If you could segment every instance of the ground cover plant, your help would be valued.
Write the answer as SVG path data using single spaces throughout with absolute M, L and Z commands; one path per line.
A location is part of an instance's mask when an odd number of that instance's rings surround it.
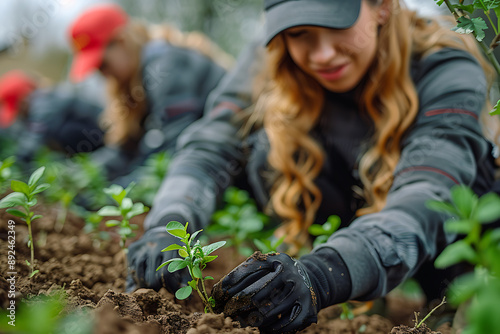
M 102 190 L 116 202 L 116 205 L 108 205 L 101 208 L 97 213 L 98 216 L 103 217 L 121 217 L 121 220 L 113 219 L 106 221 L 106 227 L 118 227 L 117 232 L 120 237 L 120 246 L 126 254 L 127 250 L 126 244 L 127 240 L 135 236 L 135 231 L 140 227 L 136 224 L 131 224 L 130 220 L 134 217 L 149 211 L 149 208 L 142 203 L 135 203 L 127 196 L 135 184 L 131 183 L 125 190 L 122 186 L 114 184 L 109 187 Z M 90 218 L 97 218 L 95 216 Z
M 50 187 L 50 185 L 46 183 L 38 184 L 43 174 L 45 169 L 43 166 L 31 173 L 28 183 L 22 181 L 14 180 L 11 181 L 11 189 L 14 191 L 1 200 L 0 201 L 0 209 L 7 208 L 7 213 L 20 218 L 25 221 L 28 227 L 29 235 L 28 245 L 31 254 L 30 261 L 26 260 L 31 269 L 30 278 L 39 272 L 35 269 L 34 246 L 33 238 L 32 227 L 33 221 L 42 217 L 41 215 L 36 215 L 32 208 L 37 204 L 37 195 Z
M 500 322 L 496 306 L 500 297 L 500 228 L 488 228 L 488 225 L 500 219 L 500 197 L 494 193 L 489 193 L 479 198 L 471 189 L 465 186 L 455 186 L 451 192 L 451 202 L 430 201 L 427 206 L 435 210 L 452 216 L 444 225 L 447 232 L 465 236 L 451 244 L 437 257 L 434 265 L 438 268 L 446 268 L 462 262 L 467 262 L 474 266 L 474 270 L 457 278 L 450 287 L 448 297 L 451 303 L 457 306 L 470 301 L 470 305 L 467 311 L 467 318 L 468 324 L 463 333 L 468 334 L 491 333 L 500 330 Z

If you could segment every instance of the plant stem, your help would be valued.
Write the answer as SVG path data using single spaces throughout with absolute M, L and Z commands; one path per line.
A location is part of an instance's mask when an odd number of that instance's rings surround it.
M 55 228 L 56 232 L 61 232 L 64 226 L 66 220 L 68 209 L 68 208 L 65 204 L 61 202 L 61 209 L 58 213 L 56 222 L 56 226 Z
M 31 269 L 31 273 L 33 276 L 34 270 L 34 246 L 32 234 L 31 223 L 31 218 L 29 218 L 29 213 L 28 216 L 26 220 L 27 226 L 28 224 L 29 238 L 30 245 L 31 259 L 30 265 Z
M 440 307 L 446 303 L 446 297 L 443 297 L 443 299 L 439 305 L 438 305 L 429 312 L 418 324 L 415 328 L 419 328 L 425 321 L 428 317 Z
M 207 294 L 204 282 L 204 279 L 201 279 L 201 284 L 203 291 L 204 296 L 205 294 L 206 301 L 206 305 L 208 308 L 210 313 L 214 313 L 214 312 L 210 303 L 209 300 L 208 294 Z

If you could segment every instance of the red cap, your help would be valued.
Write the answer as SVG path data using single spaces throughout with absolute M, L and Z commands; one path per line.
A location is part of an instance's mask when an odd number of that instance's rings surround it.
M 121 7 L 110 4 L 93 7 L 82 14 L 75 20 L 71 26 L 69 31 L 75 54 L 70 74 L 70 78 L 75 81 L 80 81 L 86 77 L 89 73 L 98 68 L 101 64 L 104 51 L 107 45 L 114 35 L 117 28 L 124 26 L 128 22 L 128 17 Z
M 10 126 L 16 118 L 18 111 L 19 103 L 36 88 L 36 84 L 34 80 L 22 72 L 17 70 L 13 70 L 3 75 L 0 79 L 0 103 L 2 104 L 0 108 L 0 127 L 5 128 Z

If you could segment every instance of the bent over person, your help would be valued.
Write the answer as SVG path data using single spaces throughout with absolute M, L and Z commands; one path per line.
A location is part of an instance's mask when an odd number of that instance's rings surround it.
M 493 76 L 490 66 L 483 58 L 472 38 L 456 34 L 435 21 L 421 18 L 401 6 L 398 0 L 265 0 L 266 25 L 265 49 L 257 45 L 243 53 L 236 68 L 221 82 L 210 100 L 212 107 L 204 119 L 193 124 L 178 140 L 178 151 L 146 222 L 146 234 L 129 248 L 130 275 L 128 288 L 147 287 L 158 289 L 163 286 L 173 291 L 186 281 L 186 273 L 155 269 L 174 254 L 159 251 L 176 240 L 164 231 L 168 221 L 188 222 L 193 231 L 206 226 L 222 193 L 239 174 L 246 176 L 258 202 L 283 222 L 276 234 L 287 236 L 288 243 L 299 247 L 309 241 L 308 228 L 312 223 L 323 223 L 329 215 L 338 214 L 344 225 L 327 242 L 297 260 L 284 253 L 250 258 L 227 275 L 214 287 L 213 294 L 219 310 L 247 325 L 257 326 L 265 333 L 295 332 L 317 321 L 318 310 L 349 300 L 370 300 L 383 296 L 409 277 L 419 275 L 456 236 L 445 233 L 443 227 L 446 216 L 428 209 L 425 204 L 429 200 L 449 200 L 451 187 L 458 184 L 469 185 L 478 195 L 489 191 L 493 182 L 492 144 L 484 138 L 479 117 L 488 108 L 487 95 Z
M 225 73 L 224 69 L 208 56 L 217 54 L 215 46 L 199 36 L 186 36 L 173 28 L 161 27 L 154 29 L 131 19 L 119 6 L 107 4 L 93 7 L 80 15 L 70 27 L 69 32 L 75 53 L 70 76 L 73 80 L 78 81 L 97 70 L 106 77 L 108 84 L 108 106 L 104 112 L 102 121 L 105 132 L 105 147 L 93 155 L 94 160 L 106 169 L 108 180 L 125 186 L 139 176 L 134 176 L 134 170 L 139 166 L 153 153 L 168 150 L 173 150 L 178 136 L 190 123 L 201 117 L 207 96 Z

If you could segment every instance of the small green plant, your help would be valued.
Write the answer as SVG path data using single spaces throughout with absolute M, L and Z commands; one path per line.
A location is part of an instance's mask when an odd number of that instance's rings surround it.
M 312 235 L 316 237 L 313 243 L 313 248 L 321 244 L 326 243 L 328 239 L 333 233 L 337 231 L 340 226 L 341 222 L 340 218 L 336 215 L 332 215 L 327 218 L 327 221 L 323 225 L 317 224 L 313 224 L 309 227 L 308 232 Z
M 228 246 L 234 246 L 242 256 L 247 257 L 253 254 L 254 250 L 251 246 L 251 241 L 255 239 L 264 240 L 271 236 L 272 231 L 266 231 L 265 228 L 269 221 L 269 217 L 258 211 L 256 204 L 250 197 L 248 193 L 235 187 L 229 187 L 224 194 L 225 206 L 222 210 L 216 211 L 212 217 L 212 223 L 207 229 L 208 234 L 215 237 L 223 237 L 228 238 Z
M 254 239 L 254 243 L 257 248 L 260 252 L 264 254 L 271 253 L 276 253 L 278 248 L 283 242 L 286 236 L 282 236 L 282 237 L 278 239 L 273 237 L 266 239 Z
M 439 304 L 432 309 L 423 319 L 419 321 L 418 318 L 419 314 L 418 312 L 414 312 L 415 318 L 415 324 L 414 328 L 417 329 L 421 327 L 425 322 L 435 311 L 446 303 L 446 297 L 443 297 L 443 299 L 440 304 Z
M 168 264 L 168 271 L 172 273 L 187 267 L 192 280 L 188 282 L 188 286 L 183 287 L 176 291 L 175 296 L 180 300 L 188 298 L 191 294 L 193 290 L 197 292 L 205 306 L 205 313 L 209 312 L 213 313 L 213 309 L 215 302 L 213 298 L 208 296 L 205 285 L 205 281 L 214 278 L 210 276 L 203 277 L 203 271 L 208 263 L 216 259 L 219 256 L 209 255 L 226 244 L 226 241 L 220 241 L 203 247 L 198 239 L 195 243 L 195 239 L 202 230 L 196 231 L 191 235 L 187 232 L 188 222 L 185 226 L 178 222 L 172 221 L 167 224 L 166 228 L 167 232 L 181 241 L 185 245 L 172 244 L 161 251 L 172 251 L 177 250 L 181 258 L 176 258 L 166 261 L 157 268 L 157 271 Z
M 132 182 L 126 189 L 118 185 L 114 184 L 109 187 L 102 190 L 113 199 L 117 204 L 115 207 L 110 205 L 102 207 L 96 214 L 103 217 L 121 217 L 121 220 L 112 219 L 106 222 L 106 226 L 111 227 L 119 226 L 118 233 L 120 236 L 120 245 L 124 252 L 127 253 L 126 243 L 127 239 L 135 236 L 134 230 L 138 229 L 137 224 L 130 224 L 131 219 L 136 216 L 149 211 L 149 208 L 140 203 L 134 203 L 130 198 L 126 197 L 134 185 Z
M 465 235 L 464 239 L 460 239 L 449 245 L 443 251 L 436 259 L 434 264 L 438 268 L 445 268 L 461 262 L 467 262 L 474 265 L 474 271 L 460 276 L 451 284 L 448 293 L 448 298 L 453 305 L 458 305 L 470 300 L 471 304 L 467 312 L 468 326 L 463 333 L 468 334 L 492 333 L 500 327 L 500 318 L 498 317 L 496 305 L 500 299 L 500 228 L 492 229 L 485 229 L 484 226 L 500 219 L 500 197 L 494 193 L 489 193 L 479 198 L 470 188 L 462 185 L 451 188 L 451 202 L 430 201 L 426 204 L 430 209 L 447 214 L 453 217 L 445 222 L 445 232 Z
M 31 225 L 34 220 L 43 217 L 40 215 L 35 215 L 32 209 L 37 203 L 36 195 L 51 187 L 48 183 L 38 184 L 44 172 L 45 167 L 40 167 L 32 173 L 27 184 L 21 181 L 15 180 L 11 180 L 11 188 L 14 192 L 0 200 L 0 209 L 8 208 L 6 211 L 11 214 L 20 218 L 25 221 L 28 227 L 29 237 L 28 245 L 31 251 L 31 262 L 25 260 L 31 269 L 30 279 L 39 271 L 35 270 L 34 261 L 34 245 Z M 12 207 L 21 207 L 21 211 Z
M 12 167 L 16 161 L 15 157 L 12 156 L 7 158 L 2 161 L 0 161 L 0 191 L 3 191 L 5 186 L 4 185 L 10 178 L 12 175 Z

